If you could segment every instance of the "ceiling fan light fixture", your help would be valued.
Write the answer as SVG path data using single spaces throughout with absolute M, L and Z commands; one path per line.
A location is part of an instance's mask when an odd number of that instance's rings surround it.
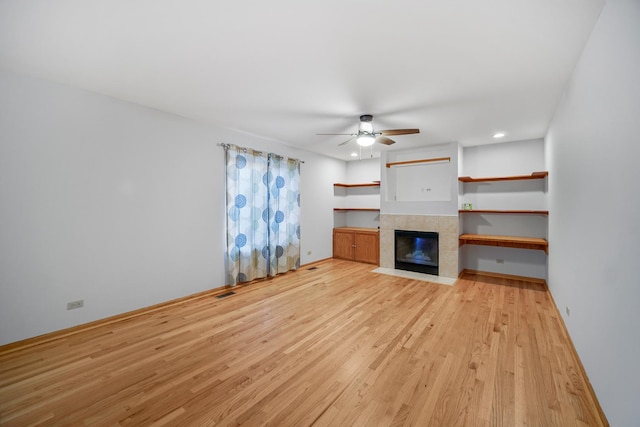
M 373 133 L 373 126 L 371 122 L 369 122 L 361 121 L 359 127 L 360 132 L 371 133 Z
M 362 134 L 357 137 L 357 141 L 358 145 L 363 146 L 369 146 L 373 145 L 375 141 L 375 137 L 373 135 L 369 134 Z
M 337 145 L 342 146 L 351 142 L 356 141 L 359 147 L 371 147 L 374 143 L 378 143 L 389 146 L 396 142 L 386 136 L 414 134 L 420 133 L 420 130 L 416 128 L 408 129 L 391 129 L 379 131 L 375 131 L 372 122 L 374 116 L 366 114 L 361 116 L 357 133 L 346 134 L 328 133 L 316 134 L 319 135 L 348 135 L 352 138 Z M 371 152 L 373 155 L 373 150 Z

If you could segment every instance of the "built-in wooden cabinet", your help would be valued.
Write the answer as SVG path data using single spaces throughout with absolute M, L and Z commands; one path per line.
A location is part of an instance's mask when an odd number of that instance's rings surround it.
M 459 240 L 459 246 L 466 244 L 507 247 L 526 249 L 541 250 L 548 254 L 548 243 L 544 236 L 529 237 L 486 234 L 469 234 L 465 233 L 460 235 Z M 495 177 L 476 178 L 466 177 L 460 177 L 459 181 L 463 183 L 486 183 L 508 181 L 516 181 L 539 180 L 544 179 L 548 176 L 548 172 L 545 171 L 541 172 L 535 172 L 530 175 Z M 512 215 L 520 216 L 525 215 L 536 215 L 549 216 L 548 210 L 518 210 L 514 209 L 504 210 L 478 209 L 459 210 L 461 216 L 464 224 L 465 216 L 473 214 L 489 214 Z
M 333 257 L 343 259 L 374 264 L 379 266 L 379 232 L 377 229 L 353 227 L 341 227 L 333 229 Z
M 378 230 L 380 206 L 379 193 L 380 181 L 371 181 L 373 182 L 352 184 L 334 183 L 334 194 L 339 198 L 338 203 L 341 207 L 334 208 L 333 257 L 337 258 L 379 265 L 379 228 Z

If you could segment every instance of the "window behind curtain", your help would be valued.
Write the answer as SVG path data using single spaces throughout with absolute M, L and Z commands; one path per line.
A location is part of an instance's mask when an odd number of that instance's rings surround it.
M 300 226 L 299 161 L 268 153 L 264 153 L 249 149 L 244 149 L 231 145 L 225 147 L 226 157 L 227 243 L 226 260 L 227 284 L 235 284 L 282 273 L 299 268 L 300 262 Z

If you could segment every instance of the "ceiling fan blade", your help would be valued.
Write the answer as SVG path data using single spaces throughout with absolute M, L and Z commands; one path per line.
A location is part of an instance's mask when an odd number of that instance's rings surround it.
M 351 138 L 337 145 L 340 146 L 346 145 L 346 144 L 355 140 L 355 138 Z
M 384 130 L 379 132 L 383 135 L 396 135 L 415 134 L 420 133 L 420 129 L 393 129 L 389 130 Z
M 384 136 L 378 136 L 375 141 L 375 142 L 380 143 L 386 145 L 390 145 L 396 143 L 393 140 Z
M 349 136 L 353 136 L 356 135 L 352 133 L 350 134 L 334 133 L 333 133 L 318 133 L 315 135 L 342 135 Z

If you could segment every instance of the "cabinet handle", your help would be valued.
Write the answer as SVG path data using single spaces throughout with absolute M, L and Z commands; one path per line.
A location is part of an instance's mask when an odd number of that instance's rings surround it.
M 355 248 L 356 246 L 357 245 L 353 245 L 351 246 Z

